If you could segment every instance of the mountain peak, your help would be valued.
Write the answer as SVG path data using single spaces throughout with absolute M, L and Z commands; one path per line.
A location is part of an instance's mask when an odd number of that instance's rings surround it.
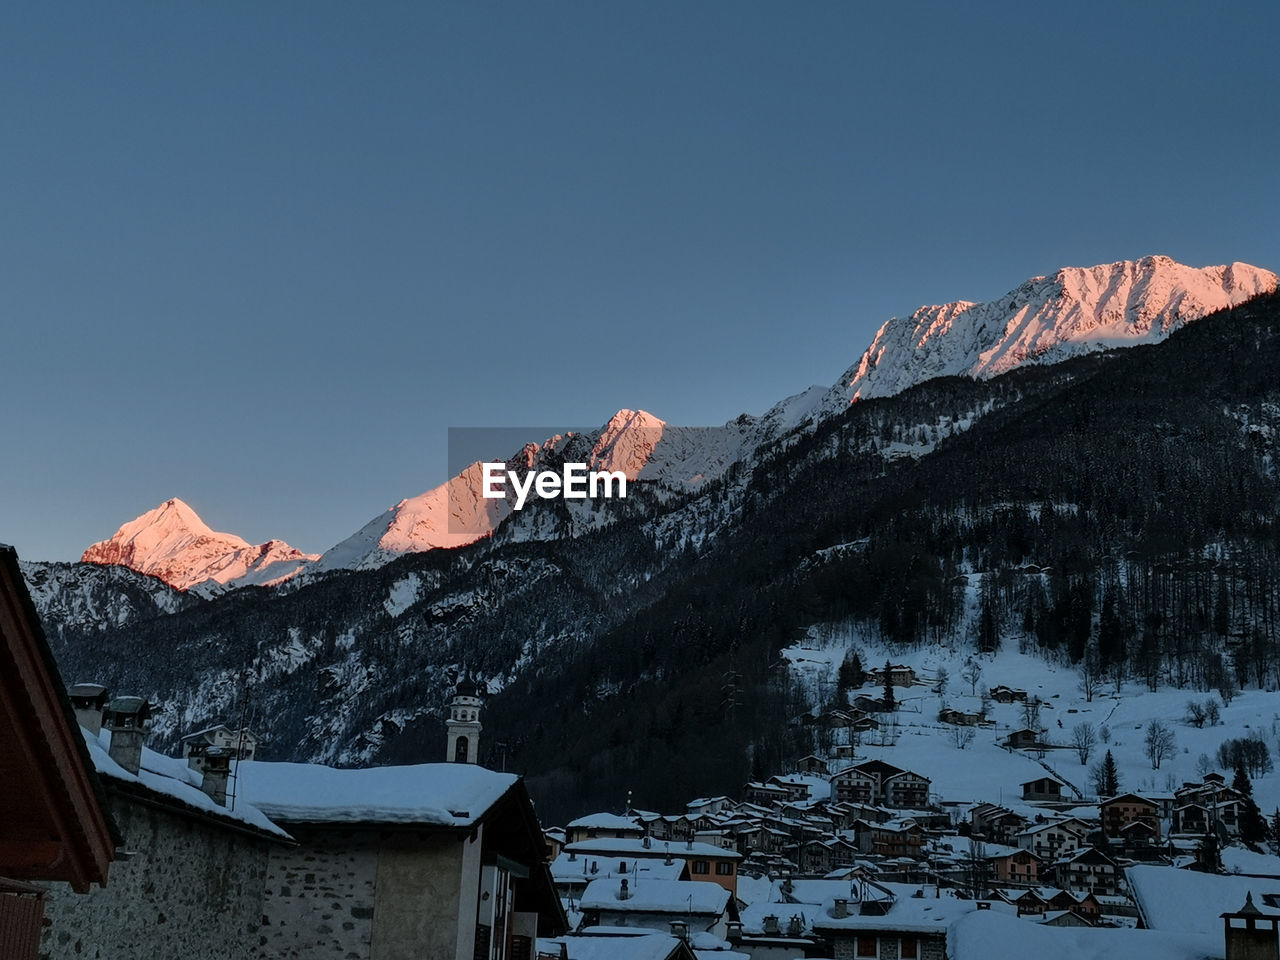
M 120 527 L 111 538 L 91 545 L 81 557 L 82 562 L 125 566 L 138 572 L 154 576 L 179 589 L 186 590 L 209 581 L 221 586 L 235 580 L 237 584 L 278 582 L 289 577 L 318 556 L 305 554 L 280 540 L 271 540 L 256 546 L 235 535 L 215 532 L 205 524 L 193 508 L 179 498 L 171 498 Z
M 928 379 L 951 375 L 992 377 L 1028 363 L 1052 363 L 1095 350 L 1158 342 L 1187 323 L 1276 289 L 1279 281 L 1275 273 L 1242 263 L 1194 268 L 1159 255 L 1087 267 L 1063 267 L 1051 275 L 1032 277 L 997 300 L 981 303 L 963 300 L 919 308 L 908 317 L 896 317 L 883 324 L 856 365 L 847 370 L 838 389 L 846 401 L 893 395 Z

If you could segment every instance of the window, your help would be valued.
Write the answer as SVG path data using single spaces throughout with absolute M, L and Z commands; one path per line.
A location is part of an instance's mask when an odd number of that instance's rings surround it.
M 915 960 L 918 956 L 918 941 L 914 938 L 902 938 L 900 942 L 900 957 L 904 960 Z
M 856 957 L 871 957 L 873 958 L 878 956 L 877 945 L 877 938 L 873 936 L 859 935 L 856 940 Z
M 705 860 L 694 860 L 692 866 L 692 873 L 705 875 L 709 873 L 709 862 Z
M 731 876 L 733 873 L 733 864 L 730 862 L 723 862 L 716 862 L 716 874 L 720 876 Z

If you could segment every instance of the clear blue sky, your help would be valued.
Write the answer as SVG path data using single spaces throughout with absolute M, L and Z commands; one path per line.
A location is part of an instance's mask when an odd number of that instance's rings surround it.
M 1280 5 L 683 2 L 89 3 L 7 5 L 0 13 L 0 358 L 0 536 L 28 559 L 67 559 L 170 495 L 185 498 L 213 527 L 320 552 L 396 501 L 444 480 L 448 426 L 604 422 L 617 407 L 641 407 L 677 424 L 715 424 L 841 374 L 883 320 L 927 302 L 988 298 L 1052 269 L 1162 253 L 1198 265 L 1239 260 L 1280 268 L 1276 52 Z

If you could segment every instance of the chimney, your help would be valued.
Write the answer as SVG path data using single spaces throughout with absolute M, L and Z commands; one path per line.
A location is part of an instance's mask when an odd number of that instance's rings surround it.
M 127 696 L 116 698 L 107 704 L 104 717 L 105 725 L 111 736 L 108 752 L 111 759 L 128 772 L 137 776 L 141 766 L 141 753 L 150 716 L 150 706 L 144 698 Z
M 1264 915 L 1252 901 L 1252 891 L 1248 891 L 1244 905 L 1235 913 L 1224 913 L 1220 915 L 1224 922 L 1225 948 L 1225 960 L 1276 960 L 1280 955 L 1280 942 L 1277 938 L 1277 931 L 1280 921 L 1272 915 Z
M 631 896 L 631 892 L 629 889 L 629 884 L 627 879 L 623 878 L 620 885 L 619 898 L 621 900 L 628 900 Z
M 848 900 L 845 898 L 835 898 L 833 905 L 833 911 L 832 916 L 836 919 L 842 919 L 848 917 Z
M 731 943 L 737 943 L 742 939 L 743 933 L 743 925 L 741 921 L 726 921 L 726 934 L 725 939 Z
M 680 920 L 671 920 L 670 925 L 671 935 L 683 941 L 687 941 L 689 935 L 687 922 Z
M 799 915 L 793 915 L 790 919 L 788 925 L 788 937 L 799 938 L 803 932 L 803 921 Z
M 771 914 L 763 917 L 763 934 L 775 936 L 780 934 L 779 920 L 777 916 Z
M 220 806 L 226 806 L 227 790 L 230 774 L 231 751 L 217 747 L 208 747 L 204 752 L 203 775 L 201 789 Z
M 103 711 L 108 698 L 107 690 L 103 685 L 95 683 L 76 683 L 68 692 L 79 725 L 96 737 L 100 734 Z

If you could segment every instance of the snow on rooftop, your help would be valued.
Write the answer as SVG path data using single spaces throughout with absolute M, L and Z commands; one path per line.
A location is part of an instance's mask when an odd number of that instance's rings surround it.
M 569 823 L 568 828 L 623 830 L 642 832 L 641 828 L 634 818 L 601 812 L 587 815 Z
M 286 839 L 291 839 L 288 833 L 275 824 L 259 809 L 242 798 L 238 799 L 233 810 L 218 804 L 201 789 L 202 776 L 183 760 L 165 756 L 143 746 L 139 774 L 133 775 L 109 756 L 110 731 L 104 729 L 96 736 L 81 727 L 96 772 L 103 777 L 127 783 L 138 784 L 203 813 L 232 820 Z
M 713 857 L 721 859 L 741 859 L 741 855 L 735 851 L 698 841 L 667 841 L 651 839 L 649 845 L 645 845 L 645 838 L 597 838 L 575 842 L 567 845 L 564 850 L 580 854 L 629 854 L 633 856 L 659 857 L 669 854 L 689 859 L 695 857 Z
M 1106 929 L 1071 927 L 1048 927 L 994 911 L 973 911 L 957 919 L 951 926 L 948 938 L 948 956 L 955 960 L 1025 960 L 1029 957 L 1068 957 L 1072 960 L 1132 960 L 1149 957 L 1161 960 L 1201 960 L 1224 957 L 1224 947 L 1220 927 L 1214 936 L 1199 934 L 1178 934 L 1152 930 Z
M 518 780 L 516 775 L 493 772 L 475 764 L 443 763 L 351 769 L 338 769 L 316 764 L 247 761 L 240 764 L 240 794 L 275 819 L 285 822 L 334 823 L 395 823 L 455 827 L 473 826 Z
M 726 908 L 730 895 L 728 890 L 716 883 L 704 881 L 652 880 L 641 878 L 639 882 L 630 886 L 628 899 L 621 899 L 621 881 L 614 879 L 598 879 L 588 885 L 581 897 L 579 907 L 582 911 L 595 910 L 658 913 L 720 915 Z
M 1148 927 L 1154 930 L 1222 936 L 1221 913 L 1236 912 L 1244 905 L 1247 894 L 1252 893 L 1255 905 L 1267 915 L 1280 917 L 1280 910 L 1269 907 L 1263 896 L 1270 894 L 1280 895 L 1280 880 L 1232 875 L 1216 875 L 1164 866 L 1136 865 L 1125 870 L 1131 892 Z
M 632 882 L 648 879 L 678 879 L 685 868 L 686 860 L 673 858 L 669 864 L 662 858 L 628 858 L 623 860 L 613 855 L 584 855 L 571 859 L 569 855 L 562 853 L 551 865 L 553 880 L 557 883 L 572 883 L 599 879 L 628 877 Z M 624 861 L 627 868 L 624 873 L 616 870 Z
M 569 936 L 552 939 L 539 938 L 537 950 L 558 956 L 561 943 L 567 946 L 569 960 L 667 960 L 678 947 L 678 941 L 670 935 L 656 932 L 642 932 L 637 936 L 635 928 L 631 928 L 630 935 L 619 933 L 609 935 L 595 934 L 584 936 Z

